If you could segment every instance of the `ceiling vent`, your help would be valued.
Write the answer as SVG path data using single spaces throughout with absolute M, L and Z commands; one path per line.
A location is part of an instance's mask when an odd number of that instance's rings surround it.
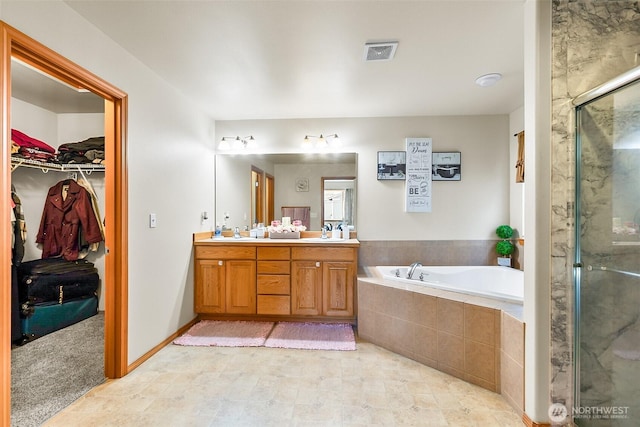
M 365 43 L 364 61 L 387 61 L 393 59 L 396 50 L 399 42 L 381 42 L 379 43 Z

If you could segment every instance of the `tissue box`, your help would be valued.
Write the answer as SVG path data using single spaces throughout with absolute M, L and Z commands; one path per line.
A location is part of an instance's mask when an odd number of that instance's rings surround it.
M 248 235 L 252 238 L 264 238 L 264 229 L 260 228 L 256 228 L 258 229 L 251 229 L 250 231 L 250 235 Z
M 300 232 L 288 232 L 284 233 L 269 233 L 270 240 L 271 239 L 300 239 Z

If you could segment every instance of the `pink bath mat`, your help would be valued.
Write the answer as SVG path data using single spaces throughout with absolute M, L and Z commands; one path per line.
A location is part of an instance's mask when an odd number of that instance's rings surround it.
M 203 320 L 194 325 L 184 334 L 173 341 L 174 344 L 188 346 L 208 346 L 231 347 L 258 347 L 264 345 L 266 339 L 275 324 L 271 322 L 237 321 L 223 321 Z
M 288 322 L 279 322 L 275 326 L 264 344 L 265 347 L 298 349 L 321 350 L 336 350 L 347 351 L 356 350 L 355 338 L 352 326 L 349 324 L 339 324 Z

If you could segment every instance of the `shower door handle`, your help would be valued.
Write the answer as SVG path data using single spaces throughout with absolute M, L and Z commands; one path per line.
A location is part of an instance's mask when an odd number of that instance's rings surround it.
M 621 274 L 634 277 L 640 278 L 640 273 L 633 272 L 611 268 L 609 268 L 605 266 L 594 266 L 588 265 L 587 268 L 588 271 L 593 271 L 591 270 L 610 272 Z

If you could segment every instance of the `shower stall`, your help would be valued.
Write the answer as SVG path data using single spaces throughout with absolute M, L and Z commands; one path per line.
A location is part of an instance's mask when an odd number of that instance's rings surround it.
M 575 399 L 573 408 L 567 408 L 568 414 L 578 426 L 638 426 L 640 422 L 640 66 L 621 76 L 575 99 L 576 135 L 576 235 L 574 277 L 575 283 Z

